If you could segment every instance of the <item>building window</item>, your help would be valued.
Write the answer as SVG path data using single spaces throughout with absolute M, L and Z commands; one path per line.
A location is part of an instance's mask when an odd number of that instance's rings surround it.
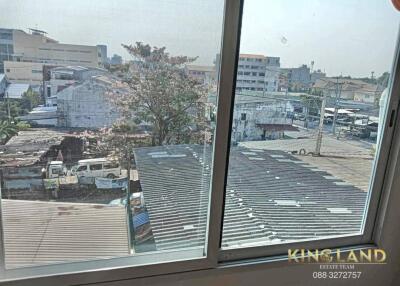
M 241 120 L 244 121 L 246 120 L 246 113 L 241 113 Z

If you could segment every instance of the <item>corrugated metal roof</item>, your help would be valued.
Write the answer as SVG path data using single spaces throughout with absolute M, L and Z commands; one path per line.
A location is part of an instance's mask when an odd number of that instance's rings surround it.
M 115 257 L 129 255 L 128 246 L 125 210 L 123 206 L 110 206 L 90 204 L 45 202 L 11 200 L 3 199 L 2 205 L 6 267 L 12 268 L 45 264 Z
M 318 170 L 283 151 L 257 150 L 234 146 L 231 150 L 229 173 L 226 196 L 225 213 L 222 246 L 227 247 L 257 242 L 272 243 L 283 241 L 303 240 L 335 235 L 341 235 L 359 232 L 367 193 L 346 183 L 326 172 Z M 209 191 L 211 152 L 210 146 L 185 145 L 144 148 L 135 149 L 137 166 L 146 204 L 148 209 L 157 249 L 165 249 L 204 245 L 206 233 L 206 226 Z M 182 155 L 166 157 L 153 156 L 154 152 L 165 152 L 172 155 Z M 337 212 L 331 210 L 344 207 L 347 211 Z
M 37 129 L 32 129 L 24 131 L 19 131 L 17 135 L 13 136 L 5 145 L 0 146 L 0 166 L 12 166 L 16 167 L 19 166 L 30 165 L 38 161 L 44 153 L 45 154 L 51 146 L 59 145 L 67 134 L 59 130 L 55 130 L 43 128 L 39 128 Z
M 30 86 L 29 84 L 25 84 L 13 83 L 9 85 L 6 90 L 6 95 L 8 98 L 15 99 L 20 99 L 23 95 L 23 94 L 29 90 Z

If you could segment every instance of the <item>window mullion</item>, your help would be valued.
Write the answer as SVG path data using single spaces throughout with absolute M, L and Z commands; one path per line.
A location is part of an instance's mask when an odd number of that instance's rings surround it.
M 225 5 L 225 9 L 221 56 L 218 76 L 219 76 L 217 119 L 214 144 L 213 166 L 212 179 L 212 188 L 210 200 L 208 234 L 207 255 L 209 259 L 215 266 L 218 260 L 218 251 L 220 247 L 222 228 L 226 181 L 228 164 L 231 127 L 231 120 L 233 112 L 233 107 L 235 91 L 237 62 L 240 44 L 240 35 L 243 4 L 243 0 L 226 0 Z

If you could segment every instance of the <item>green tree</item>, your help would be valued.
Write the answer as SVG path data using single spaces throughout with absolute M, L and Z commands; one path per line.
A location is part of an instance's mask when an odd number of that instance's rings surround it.
M 3 145 L 8 139 L 9 139 L 13 136 L 18 133 L 18 128 L 16 124 L 10 123 L 7 121 L 0 121 L 0 140 Z
M 15 121 L 17 117 L 29 113 L 33 108 L 38 106 L 41 102 L 41 98 L 39 94 L 31 90 L 30 90 L 24 94 L 21 99 L 10 99 L 4 98 L 0 103 L 0 120 L 8 120 L 9 116 L 8 111 L 8 106 L 9 106 L 11 121 Z
M 41 102 L 41 98 L 39 94 L 31 90 L 28 90 L 22 97 L 20 101 L 21 107 L 24 113 L 25 114 L 32 110 L 34 108 L 38 106 Z
M 152 47 L 138 42 L 134 45 L 122 45 L 133 57 L 134 61 L 130 63 L 128 72 L 126 72 L 124 80 L 132 92 L 126 95 L 117 94 L 113 98 L 127 120 L 133 116 L 138 124 L 146 124 L 151 126 L 154 145 L 186 143 L 195 138 L 194 134 L 200 132 L 206 128 L 204 121 L 204 104 L 207 91 L 204 85 L 186 74 L 184 70 L 184 65 L 197 59 L 184 56 L 170 56 L 166 51 L 165 47 L 160 48 Z

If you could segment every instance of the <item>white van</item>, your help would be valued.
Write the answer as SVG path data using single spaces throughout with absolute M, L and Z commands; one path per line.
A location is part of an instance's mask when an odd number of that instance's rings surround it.
M 99 177 L 116 178 L 121 175 L 121 169 L 118 162 L 106 159 L 107 158 L 97 158 L 93 159 L 87 159 L 78 161 L 78 165 L 74 166 L 71 170 L 72 174 L 76 175 L 79 177 Z

